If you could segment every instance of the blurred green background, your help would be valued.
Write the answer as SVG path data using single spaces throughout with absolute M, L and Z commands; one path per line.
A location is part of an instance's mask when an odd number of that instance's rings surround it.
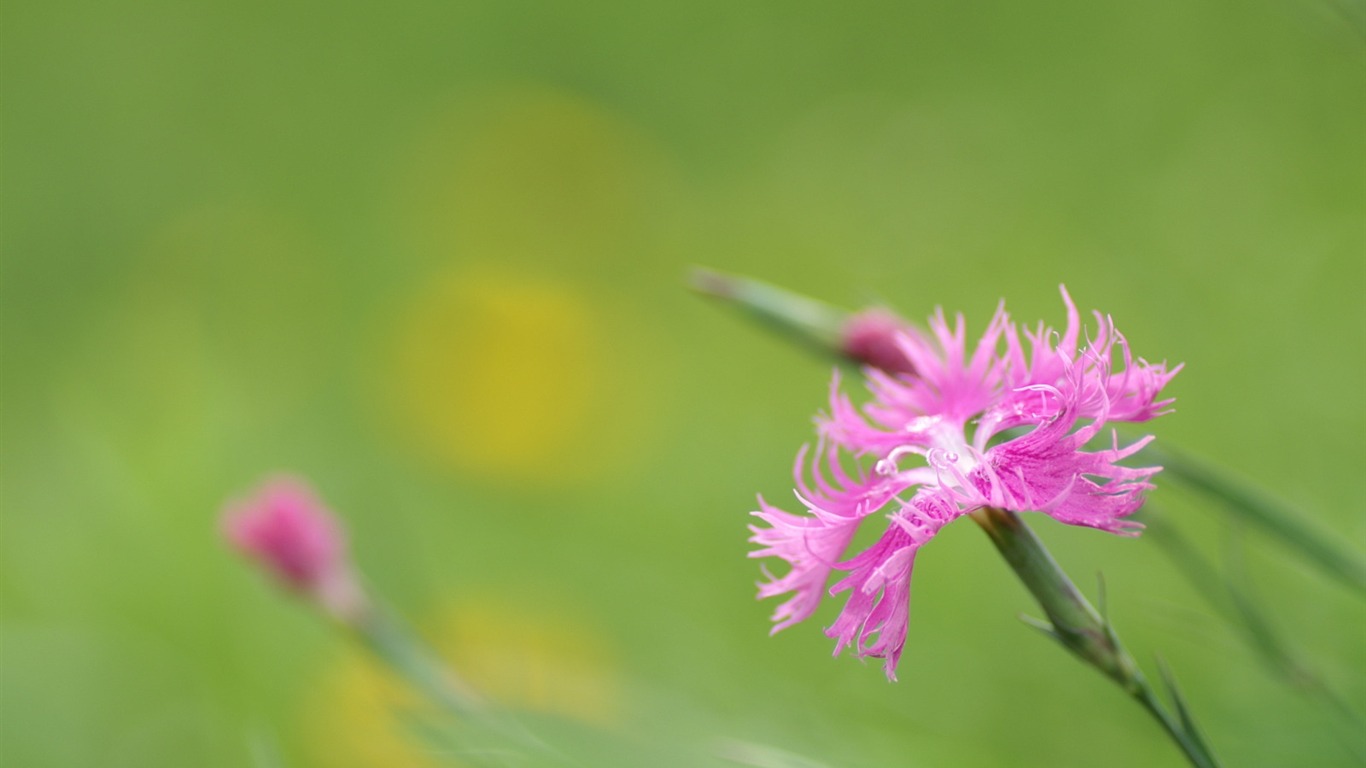
M 346 521 L 367 580 L 502 701 L 696 749 L 697 760 L 724 738 L 773 745 L 837 766 L 1178 765 L 1181 758 L 1134 704 L 1016 620 L 1029 600 L 974 525 L 951 526 L 919 557 L 901 683 L 887 684 L 877 664 L 830 658 L 833 600 L 813 620 L 770 639 L 744 529 L 757 492 L 787 500 L 791 463 L 825 397 L 831 367 L 688 293 L 683 279 L 691 263 L 759 276 L 849 307 L 882 301 L 919 320 L 939 303 L 980 330 L 1001 296 L 1018 320 L 1061 322 L 1060 281 L 1082 306 L 1112 313 L 1141 356 L 1188 364 L 1172 386 L 1179 411 L 1151 425 L 1162 440 L 1215 459 L 1293 503 L 1359 552 L 1366 535 L 1360 480 L 1366 427 L 1366 55 L 1359 6 L 1304 0 L 1125 4 L 696 2 L 673 7 L 628 3 L 6 3 L 0 28 L 0 224 L 0 516 L 0 746 L 6 766 L 419 766 L 431 763 L 385 712 L 409 700 L 317 617 L 274 590 L 220 544 L 215 521 L 223 503 L 279 469 L 305 474 Z M 1230 765 L 1344 765 L 1341 729 L 1274 678 L 1155 546 L 1038 519 L 1036 529 L 1082 585 L 1103 568 L 1113 620 L 1146 666 L 1159 651 L 1177 672 L 1216 749 Z M 1316 666 L 1360 712 L 1366 709 L 1366 606 L 1253 533 L 1240 545 L 1258 595 Z M 1230 550 L 1230 526 L 1204 501 L 1164 485 L 1152 497 L 1214 559 Z

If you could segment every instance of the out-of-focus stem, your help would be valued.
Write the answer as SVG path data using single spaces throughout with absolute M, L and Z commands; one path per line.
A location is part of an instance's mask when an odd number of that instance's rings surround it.
M 697 267 L 690 276 L 689 283 L 692 288 L 702 294 L 725 302 L 742 310 L 764 325 L 821 354 L 840 355 L 843 325 L 850 314 L 815 300 L 757 280 L 725 274 Z
M 1261 605 L 1248 591 L 1250 586 L 1245 575 L 1237 571 L 1221 574 L 1178 529 L 1161 518 L 1153 516 L 1145 509 L 1145 536 L 1158 542 L 1176 566 L 1214 608 L 1225 616 L 1272 672 L 1290 686 L 1313 700 L 1338 723 L 1344 748 L 1351 752 L 1361 764 L 1366 765 L 1366 734 L 1362 733 L 1363 718 L 1322 676 L 1283 633 L 1279 631 Z
M 1253 484 L 1232 479 L 1218 469 L 1170 447 L 1162 448 L 1149 444 L 1139 456 L 1148 461 L 1163 466 L 1164 473 L 1220 500 L 1240 519 L 1258 527 L 1301 555 L 1309 563 L 1330 576 L 1353 588 L 1361 595 L 1366 596 L 1366 559 L 1314 528 L 1294 510 L 1261 492 Z
M 396 617 L 375 604 L 365 614 L 347 625 L 355 631 L 358 638 L 371 652 L 417 691 L 454 717 L 458 724 L 466 726 L 466 735 L 473 740 L 461 753 L 462 759 L 473 764 L 491 768 L 523 764 L 528 754 L 546 758 L 555 752 L 544 741 L 515 721 L 499 713 L 463 680 Z
M 1015 513 L 995 508 L 982 508 L 971 515 L 989 536 L 1009 565 L 1040 605 L 1049 621 L 1048 631 L 1061 643 L 1098 668 L 1109 677 L 1123 684 L 1133 676 L 1132 671 L 1122 668 L 1123 661 L 1131 661 L 1112 638 L 1101 615 L 1090 604 L 1066 575 L 1031 529 Z
M 1061 569 L 1042 543 L 1015 513 L 995 508 L 985 508 L 972 513 L 972 517 L 984 530 L 1047 616 L 1048 622 L 1031 622 L 1085 662 L 1093 666 L 1119 685 L 1155 718 L 1196 768 L 1216 768 L 1218 763 L 1201 737 L 1169 676 L 1168 686 L 1176 703 L 1176 716 L 1167 710 L 1107 620 L 1085 598 Z
M 397 620 L 379 607 L 373 607 L 351 625 L 364 645 L 418 691 L 435 703 L 462 719 L 473 719 L 486 714 L 486 703 L 473 689 L 462 681 L 443 663 L 412 633 Z

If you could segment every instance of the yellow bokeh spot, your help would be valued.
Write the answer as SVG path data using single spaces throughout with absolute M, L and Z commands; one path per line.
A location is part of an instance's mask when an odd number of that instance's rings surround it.
M 391 672 L 362 650 L 351 648 L 335 660 L 304 702 L 303 728 L 311 764 L 323 768 L 434 768 L 439 765 L 450 765 L 450 761 L 433 759 L 428 749 L 403 723 L 404 712 L 429 716 L 435 711 Z
M 459 271 L 435 279 L 402 310 L 393 344 L 389 399 L 405 433 L 443 464 L 484 475 L 516 478 L 519 483 L 557 484 L 598 474 L 624 455 L 623 445 L 641 423 L 639 380 L 628 367 L 630 351 L 614 345 L 605 319 L 590 301 L 567 284 L 496 271 Z
M 442 614 L 434 632 L 443 656 L 451 660 L 473 686 L 504 706 L 556 715 L 602 726 L 612 725 L 619 719 L 621 694 L 610 647 L 599 634 L 583 622 L 534 606 L 486 598 L 458 602 Z
M 423 633 L 453 670 L 500 707 L 560 716 L 597 726 L 615 725 L 621 712 L 621 688 L 607 642 L 587 624 L 533 605 L 486 598 L 456 602 L 425 624 Z M 461 764 L 449 754 L 437 753 L 412 732 L 403 717 L 440 718 L 440 713 L 380 663 L 356 648 L 339 655 L 304 701 L 303 724 L 310 763 L 325 768 L 423 768 Z
M 640 453 L 644 419 L 659 412 L 643 405 L 660 401 L 657 358 L 641 330 L 650 324 L 605 303 L 641 265 L 673 240 L 660 212 L 673 210 L 674 185 L 664 157 L 641 131 L 600 103 L 565 90 L 531 84 L 500 84 L 468 95 L 450 109 L 437 109 L 421 123 L 394 182 L 395 225 L 414 257 L 431 274 L 400 309 L 383 372 L 389 414 L 407 442 L 445 466 L 526 486 L 555 487 L 603 478 L 605 471 Z M 585 293 L 584 285 L 604 286 L 602 296 Z

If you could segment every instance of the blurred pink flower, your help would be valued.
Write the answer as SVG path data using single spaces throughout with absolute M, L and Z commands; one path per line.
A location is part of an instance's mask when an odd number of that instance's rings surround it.
M 222 518 L 223 535 L 237 550 L 253 560 L 284 586 L 319 603 L 327 612 L 342 621 L 354 621 L 365 608 L 365 598 L 356 580 L 347 554 L 344 534 L 336 518 L 318 499 L 310 487 L 303 480 L 282 477 L 269 480 L 250 499 L 229 503 Z
M 909 324 L 890 310 L 873 308 L 855 313 L 845 320 L 840 333 L 841 353 L 854 360 L 893 373 L 914 373 L 914 367 L 898 341 L 901 334 L 911 329 Z
M 1172 401 L 1157 399 L 1162 388 L 1180 369 L 1136 360 L 1109 318 L 1096 313 L 1097 335 L 1080 344 L 1081 322 L 1066 289 L 1061 290 L 1069 321 L 1061 336 L 1041 323 L 1032 330 L 1018 331 L 1001 304 L 983 335 L 969 355 L 961 314 L 951 327 L 940 310 L 930 319 L 928 332 L 908 326 L 894 332 L 894 342 L 909 367 L 864 369 L 872 400 L 860 410 L 832 382 L 829 414 L 820 418 L 820 446 L 811 458 L 808 482 L 805 449 L 797 456 L 796 495 L 806 514 L 791 514 L 760 499 L 755 513 L 767 526 L 752 525 L 753 557 L 779 557 L 791 565 L 786 574 L 759 584 L 759 596 L 792 595 L 774 611 L 775 632 L 809 617 L 818 605 L 831 570 L 846 572 L 830 591 L 850 593 L 842 612 L 826 633 L 836 640 L 836 653 L 851 646 L 857 655 L 884 658 L 886 674 L 892 679 L 906 639 L 911 572 L 916 552 L 950 521 L 988 506 L 1014 511 L 1041 511 L 1062 522 L 1133 536 L 1143 526 L 1124 519 L 1138 509 L 1158 467 L 1128 468 L 1117 463 L 1144 447 L 1151 436 L 1121 447 L 1116 436 L 1097 450 L 1083 450 L 1112 421 L 1141 422 L 1161 414 Z M 879 541 L 851 558 L 841 561 L 862 519 L 890 504 L 889 525 Z M 847 471 L 841 461 L 846 454 L 872 459 L 870 471 Z

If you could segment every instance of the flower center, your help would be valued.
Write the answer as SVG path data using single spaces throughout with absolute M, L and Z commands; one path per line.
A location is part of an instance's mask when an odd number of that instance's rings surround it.
M 950 424 L 942 424 L 932 432 L 932 447 L 925 453 L 927 463 L 940 477 L 940 484 L 956 487 L 965 482 L 967 476 L 981 461 L 981 454 L 968 445 L 962 426 Z
M 967 477 L 981 462 L 982 454 L 968 443 L 962 425 L 936 418 L 933 423 L 915 425 L 923 429 L 915 430 L 928 439 L 929 446 L 921 444 L 907 444 L 896 447 L 875 464 L 874 470 L 877 474 L 890 477 L 901 471 L 898 463 L 901 458 L 909 454 L 924 456 L 927 467 L 934 471 L 940 485 L 956 490 L 967 490 Z

